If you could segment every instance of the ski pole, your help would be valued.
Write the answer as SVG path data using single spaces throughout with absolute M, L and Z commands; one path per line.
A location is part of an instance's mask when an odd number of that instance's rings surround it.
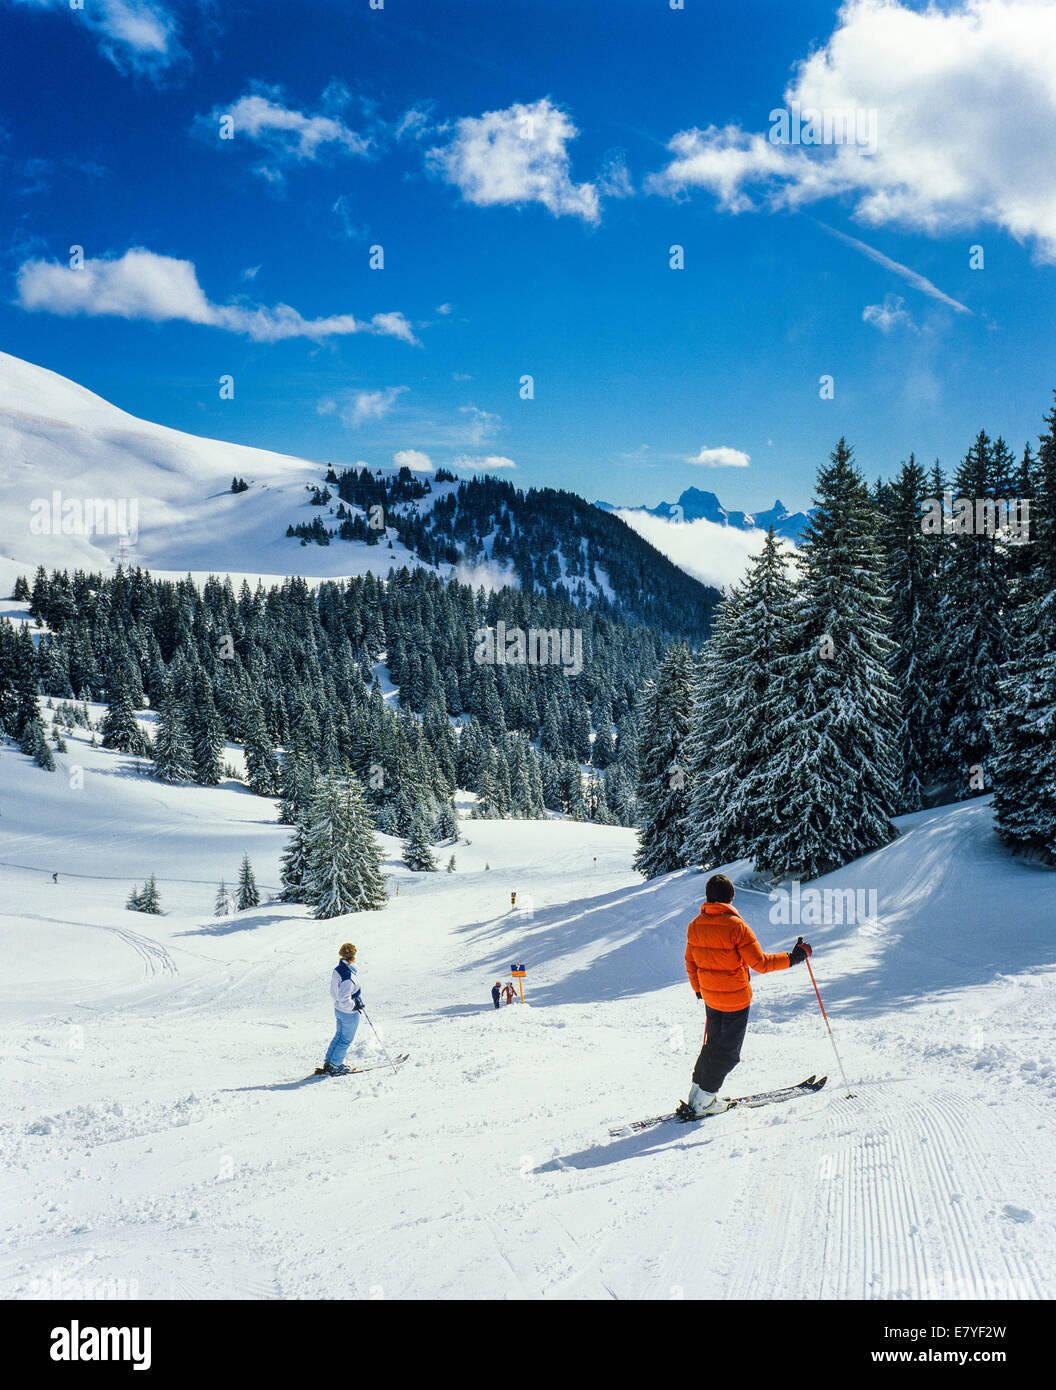
M 397 1068 L 387 1052 L 364 1006 L 362 1010 L 384 1056 L 395 1072 L 399 1072 Z
M 850 1097 L 849 1084 L 842 1064 L 831 1028 L 812 969 L 809 954 L 805 960 L 824 1021 L 836 1056 L 844 1085 Z M 800 945 L 804 941 L 800 935 L 797 939 L 796 945 Z

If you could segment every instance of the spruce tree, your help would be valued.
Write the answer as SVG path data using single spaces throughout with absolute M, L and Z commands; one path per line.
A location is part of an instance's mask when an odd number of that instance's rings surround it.
M 434 827 L 433 838 L 435 842 L 439 842 L 458 839 L 458 819 L 456 807 L 453 799 L 448 799 L 442 806 Z
M 884 580 L 889 599 L 889 635 L 894 645 L 887 665 L 900 700 L 900 715 L 894 752 L 898 766 L 898 790 L 893 809 L 896 813 L 910 813 L 922 808 L 924 787 L 929 779 L 936 731 L 935 658 L 934 620 L 936 547 L 942 547 L 942 538 L 923 535 L 921 521 L 923 504 L 929 495 L 926 475 L 911 453 L 908 463 L 903 463 L 898 477 L 881 492 L 882 518 L 881 538 L 884 550 Z
M 259 703 L 254 706 L 251 718 L 250 731 L 245 743 L 245 753 L 248 785 L 257 794 L 263 796 L 274 796 L 280 789 L 280 777 L 278 764 L 273 744 L 267 730 L 263 712 Z
M 305 903 L 305 884 L 307 861 L 305 826 L 300 822 L 294 825 L 292 834 L 285 847 L 281 858 L 280 879 L 282 887 L 279 900 L 289 903 Z
M 752 855 L 769 815 L 778 711 L 774 704 L 775 676 L 789 660 L 793 626 L 794 586 L 787 573 L 780 543 L 770 527 L 762 553 L 752 561 L 742 587 L 732 593 L 715 614 L 713 633 L 702 656 L 693 715 L 687 740 L 687 762 L 692 790 L 686 820 L 686 858 L 707 868 Z
M 200 669 L 195 677 L 190 729 L 194 780 L 201 785 L 210 786 L 218 785 L 223 774 L 222 752 L 224 745 L 224 729 L 216 709 L 210 682 L 204 670 Z
M 431 849 L 429 826 L 424 813 L 420 809 L 413 817 L 402 855 L 402 862 L 414 872 L 434 872 L 438 866 Z
M 1007 627 L 1008 571 L 1002 551 L 993 534 L 978 534 L 974 530 L 974 501 L 992 496 L 995 479 L 995 453 L 987 434 L 980 432 L 957 472 L 955 483 L 956 496 L 971 499 L 973 514 L 966 522 L 972 529 L 953 529 L 942 537 L 943 558 L 939 574 L 940 596 L 933 618 L 941 635 L 936 650 L 936 723 L 942 734 L 938 754 L 941 771 L 956 797 L 968 797 L 991 789 L 989 720 L 996 709 L 1001 668 L 1010 653 Z
M 172 783 L 186 782 L 193 779 L 193 758 L 180 701 L 174 691 L 169 692 L 159 713 L 157 733 L 153 744 L 153 775 L 163 782 Z
M 237 907 L 239 911 L 257 907 L 261 901 L 248 853 L 243 856 L 240 870 L 237 899 Z
M 43 724 L 39 717 L 27 725 L 23 735 L 24 750 L 32 756 L 34 763 L 43 770 L 54 771 L 56 766 L 52 752 L 47 743 Z
M 214 916 L 230 916 L 232 911 L 232 905 L 230 893 L 226 886 L 225 881 L 221 878 L 217 891 L 214 907 Z
M 382 856 L 375 837 L 372 816 L 363 793 L 355 779 L 340 782 L 331 775 L 319 780 L 310 805 L 305 832 L 305 874 L 304 901 L 313 908 L 315 917 L 325 919 L 352 912 L 379 909 L 387 899 L 382 872 Z
M 134 756 L 146 756 L 149 751 L 149 746 L 136 720 L 134 707 L 128 687 L 123 681 L 115 682 L 108 693 L 108 707 L 99 725 L 103 746 Z
M 138 906 L 137 910 L 154 915 L 161 915 L 160 897 L 155 878 L 153 873 L 138 896 Z
M 899 710 L 888 670 L 891 655 L 875 508 L 842 437 L 818 477 L 818 499 L 801 551 L 803 570 L 788 658 L 780 664 L 768 697 L 774 720 L 772 748 L 757 808 L 756 868 L 776 878 L 812 879 L 889 842 L 896 835 L 888 815 L 897 795 L 893 748 Z
M 640 814 L 639 843 L 634 860 L 635 869 L 649 879 L 686 866 L 684 823 L 692 790 L 688 779 L 685 744 L 692 707 L 692 688 L 689 652 L 684 643 L 673 647 L 661 662 L 655 682 L 647 683 L 640 702 L 640 778 L 638 792 Z
M 1031 566 L 1024 580 L 1025 601 L 1019 606 L 1011 658 L 1002 670 L 997 701 L 988 717 L 995 750 L 992 762 L 995 822 L 1002 840 L 1014 850 L 1034 854 L 1049 864 L 1056 864 L 1056 404 L 1047 417 L 1036 463 L 1031 533 Z

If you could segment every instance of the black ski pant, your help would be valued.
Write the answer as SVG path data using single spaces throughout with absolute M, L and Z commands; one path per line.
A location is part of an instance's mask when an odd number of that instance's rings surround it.
M 692 1081 L 704 1091 L 717 1092 L 728 1074 L 738 1064 L 748 1021 L 750 1006 L 735 1012 L 723 1012 L 706 1005 L 706 1027 L 704 1043 L 693 1072 Z

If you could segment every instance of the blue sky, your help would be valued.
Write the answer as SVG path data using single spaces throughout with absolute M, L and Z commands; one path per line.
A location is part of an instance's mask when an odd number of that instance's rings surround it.
M 391 464 L 395 455 L 463 469 L 502 468 L 516 484 L 563 486 L 620 503 L 657 502 L 695 484 L 739 508 L 809 504 L 816 467 L 845 433 L 868 477 L 890 473 L 909 452 L 953 466 L 981 427 L 1021 447 L 1036 434 L 1056 381 L 1056 7 L 1038 0 L 966 0 L 929 7 L 886 0 L 708 3 L 643 0 L 422 0 L 207 3 L 136 0 L 0 0 L 0 184 L 3 188 L 0 347 L 77 380 L 130 412 L 188 431 L 342 463 Z M 772 111 L 854 112 L 858 143 L 775 143 Z M 684 269 L 670 268 L 670 246 L 684 246 Z M 234 399 L 219 398 L 222 375 L 234 378 Z M 384 247 L 384 269 L 370 268 L 373 245 Z M 523 375 L 534 377 L 534 400 L 521 399 Z M 83 246 L 84 266 L 70 268 L 70 247 Z

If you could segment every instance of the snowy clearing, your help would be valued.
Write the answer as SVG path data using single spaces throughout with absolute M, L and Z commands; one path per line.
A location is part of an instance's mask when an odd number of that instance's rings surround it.
M 767 896 L 739 891 L 737 905 L 767 950 L 788 948 L 801 930 L 815 945 L 815 969 L 855 1095 L 843 1091 L 806 970 L 758 978 L 743 1061 L 723 1089 L 734 1095 L 827 1072 L 830 1084 L 819 1096 L 610 1140 L 607 1126 L 670 1108 L 687 1091 L 704 1013 L 683 974 L 684 927 L 701 901 L 704 876 L 689 870 L 644 884 L 630 868 L 634 832 L 567 822 L 462 822 L 456 874 L 411 875 L 398 861 L 399 841 L 383 840 L 394 895 L 383 911 L 316 923 L 299 907 L 271 904 L 224 919 L 210 916 L 217 880 L 232 882 L 247 850 L 263 892 L 275 891 L 286 829 L 274 823 L 274 805 L 239 788 L 166 787 L 131 771 L 131 759 L 87 747 L 80 731 L 50 776 L 10 749 L 0 759 L 0 938 L 7 968 L 0 986 L 5 1190 L 0 1241 L 0 1294 L 19 1299 L 120 1287 L 141 1298 L 1053 1298 L 1056 1088 L 1056 877 L 1010 860 L 993 835 L 989 805 L 979 800 L 901 819 L 899 840 L 817 885 L 877 891 L 879 917 L 859 925 L 773 926 Z M 340 941 L 356 942 L 365 1002 L 389 1049 L 412 1054 L 399 1074 L 308 1080 L 333 1031 L 327 983 Z M 527 1005 L 493 1010 L 489 988 L 525 959 Z M 124 911 L 130 887 L 156 872 L 166 916 Z M 361 1028 L 351 1060 L 378 1056 L 369 1028 Z M 86 767 L 85 790 L 68 788 L 70 763 Z

